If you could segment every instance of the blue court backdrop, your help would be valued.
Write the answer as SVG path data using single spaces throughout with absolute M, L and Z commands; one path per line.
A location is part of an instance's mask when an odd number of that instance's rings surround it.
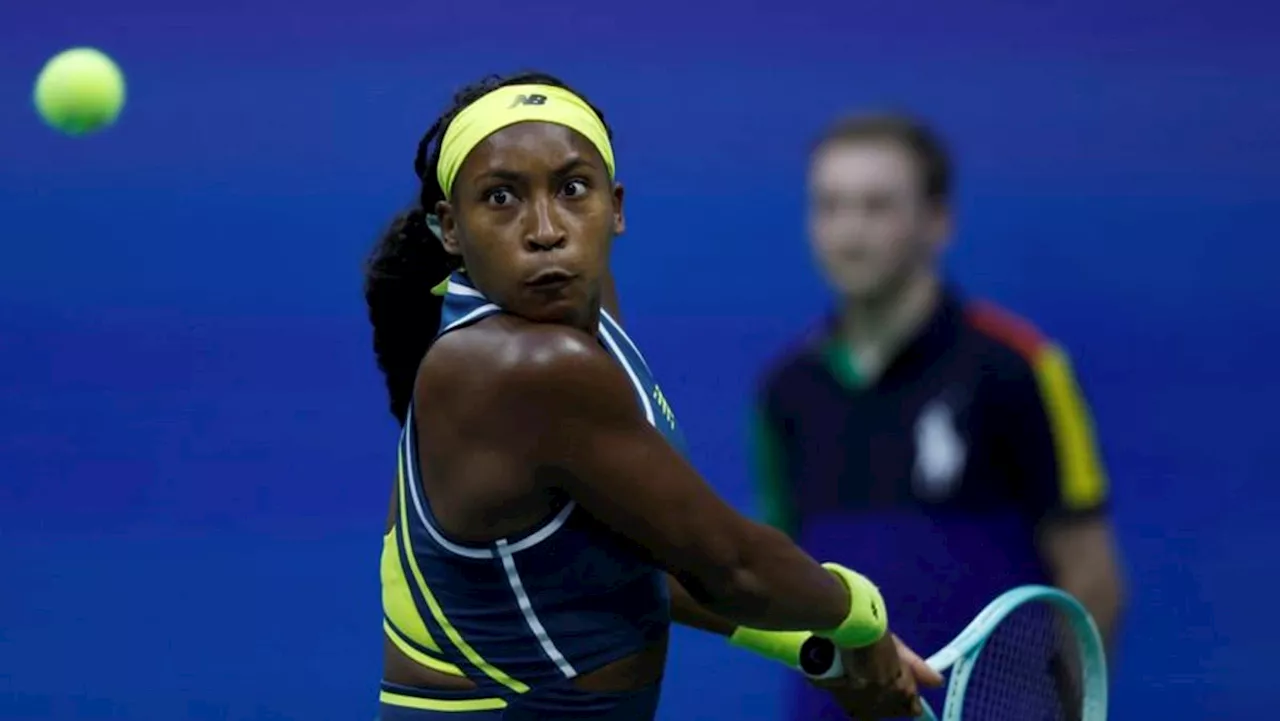
M 0 9 L 0 719 L 367 719 L 373 716 L 381 650 L 376 567 L 396 434 L 371 356 L 360 291 L 360 260 L 385 220 L 413 195 L 413 148 L 456 86 L 486 72 L 535 67 L 561 74 L 603 107 L 617 132 L 620 178 L 629 185 L 629 230 L 616 252 L 626 319 L 657 369 L 704 473 L 741 509 L 751 506 L 742 428 L 754 373 L 826 303 L 804 249 L 802 183 L 807 142 L 838 111 L 906 106 L 940 124 L 960 161 L 957 233 L 949 267 L 969 289 L 1030 316 L 1069 347 L 1091 396 L 1114 482 L 1115 512 L 1131 578 L 1132 606 L 1117 655 L 1113 718 L 1231 721 L 1273 710 L 1280 699 L 1272 659 L 1280 641 L 1272 613 L 1280 544 L 1275 360 L 1280 350 L 1276 217 L 1280 204 L 1280 92 L 1276 10 L 1261 2 L 1018 2 L 608 3 L 448 3 L 231 0 L 212 4 L 74 0 L 55 4 L 5 2 Z M 781 672 L 706 637 L 677 634 L 662 719 L 779 719 Z M 94 44 L 118 58 L 129 77 L 129 104 L 117 128 L 77 142 L 47 131 L 30 110 L 31 81 L 47 56 L 73 44 Z

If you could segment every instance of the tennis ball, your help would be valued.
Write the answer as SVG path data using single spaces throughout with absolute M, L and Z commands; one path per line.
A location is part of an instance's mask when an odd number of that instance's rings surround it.
M 47 62 L 37 77 L 34 90 L 34 102 L 39 114 L 48 125 L 68 135 L 79 136 L 94 132 L 112 124 L 120 113 L 125 101 L 125 81 L 120 69 L 108 56 L 93 48 L 74 48 L 59 53 Z

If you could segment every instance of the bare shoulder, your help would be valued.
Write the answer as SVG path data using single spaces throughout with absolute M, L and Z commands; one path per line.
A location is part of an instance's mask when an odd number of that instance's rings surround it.
M 605 403 L 628 389 L 624 375 L 594 337 L 570 327 L 551 324 L 533 323 L 509 316 L 498 315 L 442 337 L 427 355 L 422 367 L 416 392 L 422 404 L 429 397 L 435 405 L 443 404 L 465 415 L 503 413 L 510 421 L 526 415 L 534 407 L 542 416 L 554 416 L 557 409 Z
M 609 363 L 610 359 L 594 338 L 579 330 L 566 326 L 530 322 L 510 316 L 496 315 L 467 328 L 447 334 L 434 345 L 423 364 L 424 375 L 445 374 L 450 376 L 461 375 L 483 381 L 488 384 L 517 385 L 534 381 L 551 381 L 562 375 L 573 375 Z

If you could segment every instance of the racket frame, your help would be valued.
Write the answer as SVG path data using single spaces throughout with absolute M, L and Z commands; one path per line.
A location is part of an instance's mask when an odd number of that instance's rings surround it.
M 1083 704 L 1081 721 L 1105 721 L 1108 703 L 1108 677 L 1104 645 L 1093 618 L 1078 600 L 1060 589 L 1041 585 L 1026 585 L 1009 590 L 990 603 L 945 647 L 927 659 L 928 665 L 939 673 L 950 670 L 950 677 L 945 698 L 942 721 L 963 721 L 964 696 L 975 664 L 988 640 L 1002 621 L 1021 606 L 1031 603 L 1048 603 L 1062 613 L 1071 629 L 1081 661 Z M 938 717 L 925 702 L 923 713 L 917 721 L 938 721 Z

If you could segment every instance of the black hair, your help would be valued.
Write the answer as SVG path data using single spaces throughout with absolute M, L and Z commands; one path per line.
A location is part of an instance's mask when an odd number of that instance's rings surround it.
M 815 155 L 830 145 L 849 142 L 884 141 L 896 143 L 906 149 L 915 159 L 920 171 L 924 195 L 928 200 L 941 204 L 949 202 L 952 190 L 952 162 L 945 143 L 937 133 L 922 121 L 904 113 L 883 113 L 843 117 L 832 124 L 819 139 L 814 148 Z
M 499 87 L 521 84 L 540 84 L 561 87 L 582 96 L 558 78 L 544 73 L 528 72 L 504 77 L 492 75 L 464 88 L 455 94 L 449 107 L 431 126 L 419 142 L 414 160 L 414 172 L 419 181 L 418 199 L 412 206 L 397 216 L 375 245 L 365 264 L 364 295 L 373 332 L 373 346 L 377 364 L 384 376 L 392 413 L 399 422 L 404 423 L 415 383 L 418 367 L 434 339 L 440 322 L 443 298 L 432 294 L 431 289 L 459 266 L 461 260 L 446 252 L 428 224 L 428 215 L 433 213 L 437 203 L 446 199 L 436 177 L 439 158 L 439 144 L 451 122 L 462 109 Z M 604 113 L 587 101 L 604 123 Z M 612 132 L 606 122 L 605 127 L 611 138 Z

